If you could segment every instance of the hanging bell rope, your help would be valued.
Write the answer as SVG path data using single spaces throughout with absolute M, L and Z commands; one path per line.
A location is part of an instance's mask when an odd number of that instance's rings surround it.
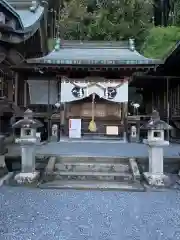
M 88 128 L 90 132 L 96 132 L 97 130 L 96 124 L 94 120 L 95 110 L 95 93 L 93 93 L 92 96 L 92 118 L 89 124 Z

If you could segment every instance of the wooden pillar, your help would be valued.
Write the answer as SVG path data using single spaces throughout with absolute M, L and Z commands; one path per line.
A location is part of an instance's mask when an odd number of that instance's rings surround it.
M 177 104 L 176 108 L 179 110 L 180 104 L 180 86 L 178 82 L 177 93 Z
M 127 120 L 128 114 L 128 102 L 124 102 L 123 105 L 123 114 L 124 128 L 124 141 L 127 141 L 128 133 L 128 118 Z
M 27 105 L 27 80 L 24 80 L 24 106 L 26 109 Z
M 17 72 L 15 75 L 15 104 L 18 105 L 18 91 L 19 87 L 18 80 L 18 76 L 19 76 Z
M 152 91 L 151 99 L 152 103 L 151 107 L 152 105 L 152 113 L 154 109 L 154 92 Z
M 9 101 L 12 101 L 13 103 L 13 90 L 14 92 L 13 85 L 13 80 L 11 79 L 9 80 L 8 81 L 8 96 L 7 96 Z
M 170 112 L 169 99 L 169 78 L 167 78 L 166 81 L 166 87 L 167 91 L 166 89 L 167 95 L 167 121 L 168 125 L 170 121 L 169 116 L 170 118 L 170 114 L 169 110 Z M 168 135 L 167 136 L 169 142 L 170 132 L 169 130 L 167 131 Z
M 47 129 L 48 127 L 47 131 L 48 129 L 48 142 L 50 140 L 51 134 L 51 125 L 50 110 L 50 91 L 51 93 L 50 88 L 50 80 L 48 80 L 48 104 L 47 108 L 48 116 L 48 124 Z

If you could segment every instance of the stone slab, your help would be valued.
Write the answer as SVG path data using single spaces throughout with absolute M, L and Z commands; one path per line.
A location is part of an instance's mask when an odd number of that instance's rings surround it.
M 39 188 L 43 188 L 58 189 L 80 189 L 84 190 L 88 189 L 101 190 L 116 190 L 135 191 L 143 191 L 145 190 L 143 186 L 142 185 L 137 183 L 136 184 L 120 183 L 112 182 L 108 182 L 102 181 L 104 182 L 92 181 L 59 181 L 57 180 L 55 181 L 42 184 L 39 185 Z
M 93 162 L 70 162 L 72 163 L 67 162 L 61 163 L 56 163 L 55 168 L 57 172 L 57 170 L 60 171 L 92 171 L 109 172 L 129 172 L 129 165 L 125 164 L 121 164 L 115 163 L 116 164 L 110 163 L 108 163 L 98 162 L 98 160 Z
M 59 172 L 54 172 L 55 175 L 59 175 L 64 176 L 68 175 L 69 176 L 111 176 L 115 177 L 115 176 L 117 177 L 122 175 L 124 176 L 128 175 L 128 173 L 120 172 L 104 172 L 96 171 L 98 172 L 88 171 L 77 172 L 69 171 L 63 171 Z M 131 173 L 130 175 L 132 175 Z
M 56 157 L 52 156 L 54 157 L 50 157 L 48 161 L 47 165 L 45 169 L 45 174 L 49 174 L 48 175 L 53 173 L 54 169 L 55 169 Z
M 125 172 L 100 172 L 84 171 L 80 172 L 74 171 L 75 172 L 69 171 L 56 171 L 58 172 L 53 172 L 52 177 L 54 177 L 50 179 L 67 180 L 65 181 L 72 180 L 82 180 L 82 181 L 86 180 L 107 181 L 121 181 L 126 182 L 133 181 L 133 177 L 131 173 Z M 46 178 L 47 175 L 44 176 L 45 181 L 48 181 L 48 178 Z

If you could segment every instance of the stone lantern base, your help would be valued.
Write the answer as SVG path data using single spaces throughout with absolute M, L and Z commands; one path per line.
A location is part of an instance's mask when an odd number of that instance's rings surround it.
M 31 184 L 35 182 L 39 179 L 40 175 L 40 173 L 35 171 L 36 172 L 24 173 L 22 172 L 17 174 L 14 178 L 15 181 L 19 184 Z
M 143 174 L 145 179 L 150 186 L 165 187 L 170 185 L 170 181 L 168 176 L 164 174 L 155 174 L 148 172 L 144 172 Z

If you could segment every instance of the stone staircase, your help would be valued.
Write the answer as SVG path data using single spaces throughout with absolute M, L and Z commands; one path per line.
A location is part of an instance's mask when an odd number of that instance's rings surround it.
M 92 189 L 111 189 L 118 190 L 116 189 L 133 190 L 144 190 L 140 183 L 140 175 L 136 169 L 137 165 L 135 161 L 132 163 L 132 159 L 124 158 L 95 157 L 69 157 L 51 157 L 48 164 L 44 175 L 43 180 L 39 186 L 41 188 L 55 188 Z M 136 166 L 134 167 L 134 163 Z

